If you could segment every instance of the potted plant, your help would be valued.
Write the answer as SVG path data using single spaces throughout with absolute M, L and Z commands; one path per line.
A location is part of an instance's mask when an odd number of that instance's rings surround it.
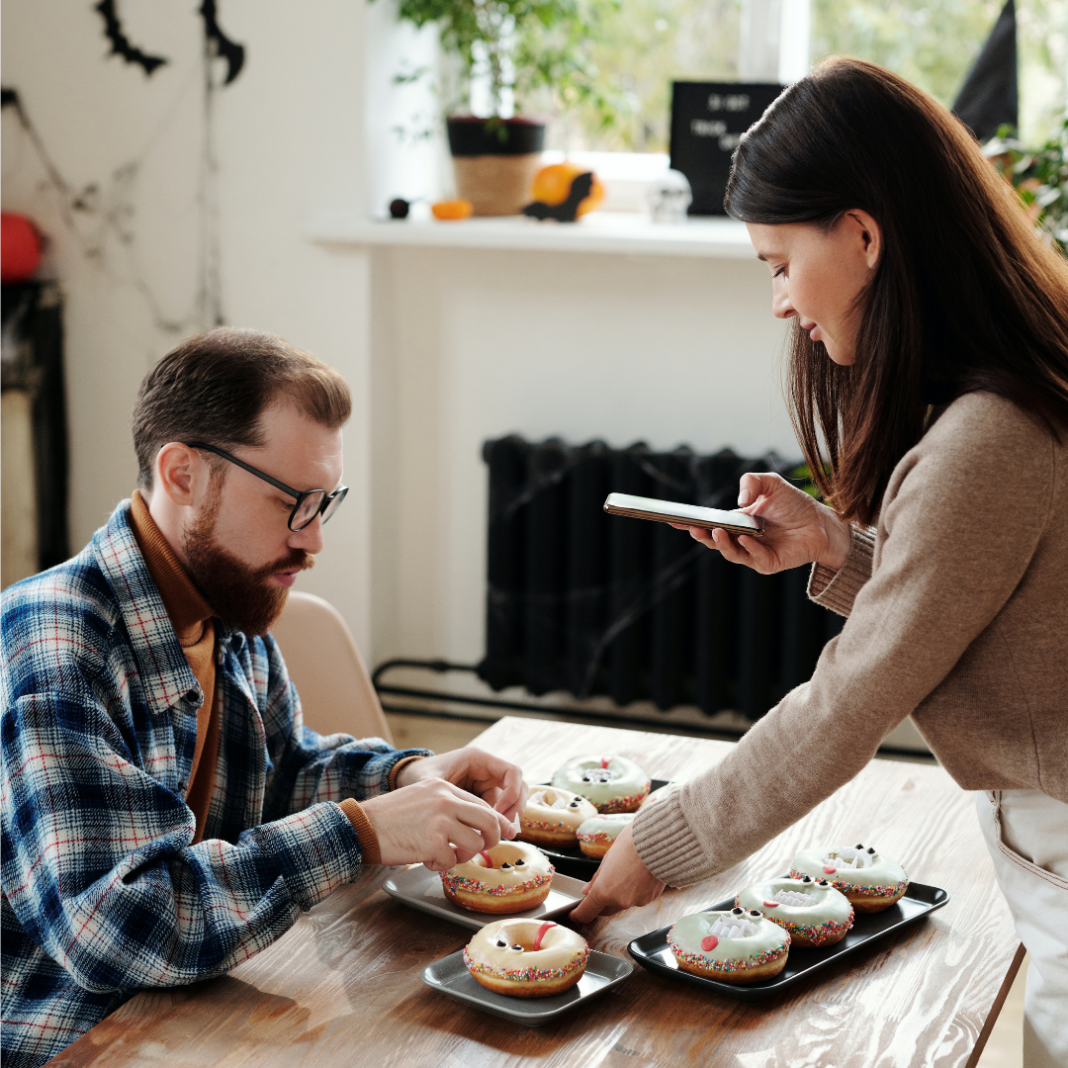
M 596 71 L 588 55 L 601 18 L 618 8 L 620 0 L 399 0 L 398 17 L 420 27 L 433 23 L 438 26 L 441 48 L 448 65 L 439 93 L 445 108 L 449 145 L 453 160 L 458 195 L 472 203 L 476 215 L 515 215 L 529 199 L 533 178 L 540 165 L 545 136 L 545 119 L 524 115 L 524 108 L 532 102 L 557 107 L 592 101 L 606 126 L 613 124 L 617 108 L 596 86 Z M 474 115 L 471 108 L 471 87 L 477 79 L 488 95 L 488 114 Z

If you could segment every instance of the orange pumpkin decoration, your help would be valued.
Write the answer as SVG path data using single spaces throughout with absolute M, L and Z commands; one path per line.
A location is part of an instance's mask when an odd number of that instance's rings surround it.
M 439 220 L 446 221 L 457 221 L 469 218 L 473 213 L 473 206 L 471 202 L 465 199 L 456 199 L 437 202 L 431 205 L 432 214 Z
M 567 197 L 574 179 L 580 175 L 589 172 L 589 168 L 580 167 L 570 161 L 544 167 L 536 174 L 533 185 L 533 199 L 552 206 L 561 204 Z M 580 203 L 577 214 L 581 216 L 599 207 L 605 196 L 604 186 L 595 174 L 590 195 Z

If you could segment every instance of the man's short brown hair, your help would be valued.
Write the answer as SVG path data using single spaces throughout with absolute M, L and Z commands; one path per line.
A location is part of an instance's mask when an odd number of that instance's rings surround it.
M 161 446 L 171 441 L 199 440 L 225 449 L 240 446 L 260 447 L 266 444 L 259 421 L 264 410 L 284 396 L 309 418 L 333 430 L 345 424 L 351 413 L 351 394 L 342 376 L 313 356 L 295 349 L 279 337 L 254 330 L 220 327 L 187 339 L 161 359 L 142 381 L 133 413 L 132 426 L 139 467 L 139 485 L 146 488 L 152 485 L 155 458 Z

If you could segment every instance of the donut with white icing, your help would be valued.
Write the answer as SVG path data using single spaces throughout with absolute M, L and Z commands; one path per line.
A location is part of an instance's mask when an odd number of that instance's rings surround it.
M 656 802 L 664 799 L 678 788 L 682 784 L 675 782 L 669 782 L 664 785 L 649 793 L 640 803 L 639 808 L 644 807 Z
M 799 851 L 790 869 L 791 878 L 801 878 L 807 874 L 814 879 L 827 879 L 830 885 L 844 894 L 858 913 L 880 912 L 897 902 L 906 892 L 909 880 L 902 866 L 894 860 L 883 856 L 873 847 L 858 843 L 855 847 L 840 846 L 829 850 L 811 849 Z
M 534 846 L 525 843 L 503 841 L 490 849 L 481 851 L 468 861 L 440 873 L 444 895 L 449 901 L 475 912 L 503 915 L 526 911 L 542 903 L 550 892 L 554 869 L 546 856 Z
M 806 874 L 800 880 L 786 877 L 773 879 L 744 889 L 736 895 L 735 905 L 748 910 L 755 910 L 790 933 L 792 945 L 796 948 L 826 947 L 842 940 L 854 923 L 854 908 L 846 897 L 832 886 L 826 878 L 817 880 Z
M 698 913 L 685 917 L 670 928 L 667 935 L 668 944 L 681 970 L 733 985 L 746 985 L 769 979 L 780 973 L 785 966 L 791 943 L 791 935 L 783 927 L 770 921 L 756 911 L 736 907 L 731 910 Z
M 569 761 L 552 776 L 552 785 L 578 794 L 590 800 L 601 813 L 635 812 L 650 790 L 651 780 L 641 767 L 633 761 L 621 756 L 605 756 L 603 757 L 577 758 Z
M 635 817 L 635 813 L 616 813 L 612 814 L 595 814 L 583 822 L 577 830 L 578 843 L 583 854 L 593 858 L 603 858 L 614 843 L 619 834 Z
M 556 787 L 543 787 L 531 794 L 526 807 L 520 816 L 520 836 L 523 840 L 542 846 L 562 848 L 573 848 L 578 844 L 576 834 L 578 827 L 597 812 L 596 807 L 590 801 L 578 794 Z
M 486 924 L 471 940 L 463 951 L 463 960 L 476 982 L 497 993 L 517 997 L 543 997 L 561 993 L 578 983 L 586 968 L 590 950 L 584 938 L 575 932 L 550 921 L 507 919 Z

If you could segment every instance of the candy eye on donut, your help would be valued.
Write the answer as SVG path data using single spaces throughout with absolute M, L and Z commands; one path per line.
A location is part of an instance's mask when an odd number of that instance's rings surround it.
M 864 849 L 864 847 L 862 843 L 858 843 L 854 848 L 859 851 Z
M 574 800 L 569 803 L 569 807 L 576 809 L 579 807 L 579 802 L 576 800 Z
M 500 949 L 504 949 L 508 948 L 507 940 L 499 936 L 495 943 L 495 946 Z
M 825 887 L 830 885 L 827 879 L 822 879 L 817 882 L 817 886 Z
M 513 865 L 507 862 L 502 862 L 501 867 L 500 865 L 501 870 L 510 870 Z
M 740 907 L 734 907 L 732 910 L 732 914 L 736 916 L 740 916 L 744 914 L 745 910 Z
M 515 868 L 525 867 L 525 859 L 519 858 L 514 863 Z
M 510 952 L 519 952 L 521 953 L 525 950 L 521 944 L 514 944 L 509 947 Z
M 755 909 L 749 910 L 749 915 L 755 917 L 759 917 L 762 915 L 760 911 Z
M 812 879 L 810 875 L 805 874 L 802 879 L 802 882 L 807 883 L 811 883 Z
M 874 847 L 869 847 L 867 851 L 869 854 L 873 855 L 877 852 L 876 851 Z

